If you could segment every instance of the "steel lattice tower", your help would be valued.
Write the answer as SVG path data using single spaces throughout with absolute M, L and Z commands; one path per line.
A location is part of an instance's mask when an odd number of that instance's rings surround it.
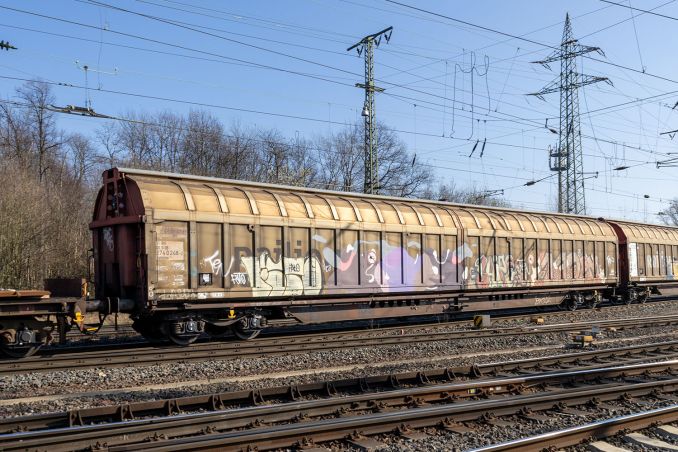
M 583 86 L 603 81 L 611 83 L 608 78 L 584 75 L 577 72 L 576 57 L 591 52 L 596 52 L 604 55 L 601 48 L 581 45 L 573 36 L 569 14 L 567 14 L 560 48 L 544 60 L 534 61 L 549 68 L 548 64 L 560 60 L 561 70 L 559 78 L 555 80 L 538 92 L 530 94 L 542 99 L 545 94 L 560 92 L 560 123 L 558 148 L 549 153 L 550 170 L 558 173 L 558 212 L 581 214 L 586 214 L 583 159 L 580 124 L 578 89 Z
M 356 48 L 359 56 L 364 52 L 365 64 L 365 84 L 356 83 L 356 86 L 365 90 L 365 99 L 362 114 L 364 118 L 364 147 L 365 151 L 364 170 L 364 193 L 378 194 L 379 173 L 377 148 L 378 144 L 376 129 L 375 102 L 374 92 L 384 92 L 383 88 L 377 87 L 374 82 L 374 46 L 379 47 L 382 34 L 388 43 L 391 36 L 393 27 L 389 27 L 379 32 L 366 36 L 360 41 L 347 49 L 349 51 Z

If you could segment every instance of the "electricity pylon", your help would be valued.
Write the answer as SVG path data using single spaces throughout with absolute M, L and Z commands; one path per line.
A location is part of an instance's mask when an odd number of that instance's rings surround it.
M 584 179 L 578 92 L 579 87 L 603 81 L 612 84 L 607 77 L 592 76 L 578 73 L 576 66 L 576 57 L 592 52 L 596 52 L 604 56 L 601 48 L 582 45 L 573 37 L 569 14 L 567 14 L 560 48 L 543 60 L 532 62 L 541 64 L 550 69 L 549 63 L 560 61 L 561 67 L 560 77 L 544 87 L 541 91 L 529 94 L 544 100 L 544 95 L 560 91 L 560 119 L 559 144 L 557 148 L 549 153 L 550 170 L 558 173 L 558 212 L 581 214 L 586 214 Z
M 349 51 L 356 49 L 360 57 L 364 53 L 365 65 L 365 84 L 356 83 L 356 86 L 365 90 L 365 99 L 362 114 L 364 118 L 364 142 L 365 154 L 364 171 L 365 175 L 364 182 L 364 193 L 377 194 L 379 189 L 378 184 L 379 180 L 378 161 L 375 107 L 374 92 L 384 92 L 384 89 L 375 86 L 374 79 L 374 47 L 379 47 L 382 36 L 389 42 L 392 33 L 393 27 L 389 27 L 379 32 L 366 36 L 357 43 L 347 49 Z

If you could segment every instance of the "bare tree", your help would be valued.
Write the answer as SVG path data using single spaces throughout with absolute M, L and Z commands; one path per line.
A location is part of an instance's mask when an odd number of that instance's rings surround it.
M 118 138 L 118 124 L 111 122 L 109 122 L 100 127 L 95 133 L 96 142 L 97 142 L 104 152 L 99 156 L 99 161 L 103 166 L 112 167 L 118 165 L 122 160 L 125 155 L 125 150 L 121 145 Z
M 29 82 L 16 91 L 17 102 L 3 104 L 0 113 L 0 172 L 12 175 L 12 183 L 4 184 L 0 195 L 0 287 L 41 288 L 43 278 L 53 276 L 80 276 L 85 273 L 87 250 L 91 245 L 87 226 L 94 190 L 88 179 L 96 161 L 95 148 L 83 134 L 66 135 L 57 126 L 55 116 L 48 108 L 54 101 L 48 86 L 39 82 Z
M 182 151 L 182 162 L 181 167 L 188 172 L 192 174 L 207 175 L 214 175 L 216 167 L 217 157 L 222 151 L 223 147 L 224 128 L 222 123 L 213 115 L 205 111 L 199 110 L 191 110 L 185 122 L 185 129 L 182 139 L 181 147 Z
M 263 182 L 300 186 L 308 186 L 313 185 L 316 172 L 315 164 L 309 144 L 297 138 L 293 141 L 287 141 L 278 130 L 270 130 L 268 131 L 260 131 L 255 142 L 255 146 L 258 150 L 257 154 L 259 159 L 257 166 L 259 170 L 252 179 Z
M 459 190 L 454 182 L 448 182 L 428 186 L 421 194 L 422 198 L 456 203 L 476 205 L 483 205 L 499 207 L 508 207 L 511 205 L 505 200 L 495 195 L 491 195 L 489 191 L 473 186 Z
M 48 229 L 48 225 L 43 216 L 44 199 L 44 192 L 40 185 L 33 182 L 38 179 L 30 174 L 28 169 L 22 168 L 18 162 L 5 160 L 0 165 L 0 170 L 5 174 L 12 174 L 15 182 L 10 184 L 5 184 L 0 194 L 0 247 L 0 288 L 14 288 L 35 287 L 40 283 L 39 278 L 44 273 L 43 262 L 40 257 L 44 237 Z
M 336 134 L 318 139 L 316 146 L 318 150 L 318 178 L 320 185 L 325 188 L 359 192 L 363 190 L 364 178 L 364 146 L 362 125 L 348 125 Z M 406 197 L 417 196 L 432 180 L 431 171 L 416 161 L 415 155 L 407 151 L 405 144 L 399 139 L 395 132 L 382 124 L 377 126 L 378 134 L 378 143 L 377 150 L 379 170 L 379 192 L 383 194 Z
M 292 185 L 312 185 L 316 177 L 316 164 L 310 143 L 299 139 L 288 140 L 277 130 L 244 129 L 236 123 L 227 131 L 217 117 L 204 110 L 192 110 L 185 118 L 167 111 L 156 115 L 134 112 L 125 113 L 123 122 L 103 127 L 97 132 L 97 139 L 105 151 L 104 159 L 112 164 L 121 164 L 150 169 Z
M 23 111 L 24 115 L 22 119 L 31 141 L 31 149 L 35 157 L 33 162 L 37 170 L 39 180 L 42 181 L 54 160 L 53 158 L 62 144 L 62 139 L 56 126 L 55 113 L 46 108 L 55 103 L 54 97 L 51 91 L 50 86 L 42 82 L 36 81 L 27 83 L 17 90 L 17 98 L 28 106 Z
M 67 137 L 66 141 L 66 145 L 68 153 L 68 158 L 63 160 L 70 161 L 72 177 L 77 184 L 84 185 L 92 181 L 92 177 L 98 168 L 99 157 L 91 140 L 83 134 L 75 132 Z
M 257 160 L 256 139 L 253 132 L 244 129 L 240 124 L 236 122 L 231 125 L 227 133 L 224 137 L 224 144 L 221 150 L 217 155 L 215 176 L 233 179 L 243 178 L 246 179 L 252 179 L 252 175 L 256 173 Z
M 380 193 L 394 196 L 407 197 L 417 196 L 433 179 L 431 168 L 425 166 L 421 163 L 417 163 L 415 154 L 408 152 L 407 148 L 394 131 L 381 124 L 378 127 L 378 141 L 379 185 Z
M 288 178 L 283 182 L 289 185 L 311 187 L 317 184 L 318 174 L 319 170 L 316 165 L 316 159 L 312 142 L 297 137 L 290 144 L 288 151 L 289 156 L 287 163 Z
M 157 168 L 159 161 L 153 147 L 152 133 L 153 133 L 152 117 L 146 114 L 131 112 L 124 114 L 125 121 L 119 122 L 114 130 L 114 138 L 112 142 L 115 146 L 124 150 L 126 164 L 136 167 L 152 169 Z
M 21 111 L 17 109 L 10 104 L 0 103 L 0 155 L 5 161 L 10 160 L 17 162 L 20 167 L 28 168 L 32 160 L 31 147 L 31 140 L 28 128 L 28 124 L 23 120 L 24 116 Z
M 363 187 L 364 163 L 364 155 L 360 131 L 357 126 L 347 126 L 336 134 L 318 138 L 316 145 L 318 153 L 317 157 L 319 182 L 322 188 L 346 191 L 361 191 Z
M 182 149 L 186 132 L 186 121 L 181 116 L 171 112 L 167 111 L 157 115 L 154 120 L 156 124 L 152 131 L 152 137 L 153 147 L 156 152 L 156 157 L 157 165 L 160 169 L 173 172 L 180 172 L 182 169 Z
M 664 209 L 660 216 L 662 220 L 665 224 L 674 226 L 678 226 L 678 198 L 672 200 L 669 205 L 668 208 Z

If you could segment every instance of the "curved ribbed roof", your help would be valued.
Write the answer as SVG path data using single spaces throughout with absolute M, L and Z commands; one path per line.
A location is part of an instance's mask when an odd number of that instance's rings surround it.
M 512 209 L 483 207 L 432 201 L 319 190 L 299 187 L 288 187 L 275 185 L 129 169 L 118 169 L 128 178 L 136 182 L 140 189 L 145 208 L 176 211 L 189 211 L 235 215 L 252 215 L 262 217 L 281 217 L 293 219 L 335 220 L 343 223 L 350 222 L 455 229 L 460 228 L 483 231 L 539 233 L 565 235 L 581 235 L 615 237 L 612 228 L 605 222 L 588 217 L 519 211 Z
M 628 240 L 641 242 L 646 241 L 671 242 L 678 245 L 678 228 L 667 227 L 656 225 L 650 225 L 626 222 L 617 222 L 626 235 Z

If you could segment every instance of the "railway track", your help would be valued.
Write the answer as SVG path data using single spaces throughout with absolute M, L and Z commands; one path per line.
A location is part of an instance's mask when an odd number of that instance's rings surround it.
M 206 343 L 195 344 L 189 347 L 154 347 L 137 344 L 123 349 L 97 348 L 75 351 L 65 350 L 51 354 L 45 353 L 24 359 L 0 361 L 0 376 L 32 372 L 40 372 L 98 367 L 136 366 L 170 362 L 185 362 L 218 359 L 256 358 L 295 354 L 327 350 L 403 344 L 409 342 L 427 342 L 521 335 L 532 335 L 565 332 L 576 332 L 594 327 L 603 330 L 607 328 L 630 329 L 678 324 L 678 315 L 554 324 L 472 330 L 432 331 L 430 330 L 450 328 L 446 324 L 426 326 L 426 331 L 417 331 L 421 326 L 387 328 L 369 331 L 346 331 L 335 333 L 321 333 L 257 339 L 249 341 Z
M 650 410 L 646 410 L 626 415 L 611 418 L 570 428 L 555 431 L 507 442 L 470 450 L 469 452 L 540 452 L 544 450 L 553 450 L 576 445 L 585 442 L 589 442 L 593 439 L 604 439 L 621 432 L 632 432 L 667 423 L 678 421 L 678 403 L 669 406 Z M 678 446 L 669 447 L 665 449 L 658 447 L 650 450 L 675 450 Z
M 434 316 L 430 319 L 418 319 L 416 323 L 408 322 L 397 319 L 378 319 L 374 322 L 357 321 L 348 326 L 344 324 L 340 326 L 330 324 L 308 325 L 301 325 L 292 319 L 269 321 L 270 325 L 259 337 L 307 334 L 322 332 L 326 333 L 347 331 L 359 329 L 377 329 L 403 327 L 424 327 L 443 323 L 447 325 L 465 324 L 477 314 L 469 311 L 452 316 L 451 320 L 441 321 L 440 316 Z M 114 324 L 106 324 L 94 335 L 85 335 L 74 329 L 69 332 L 67 336 L 68 341 L 51 348 L 51 351 L 60 347 L 66 348 L 87 346 L 89 344 L 97 346 L 106 341 L 113 341 L 119 338 L 147 343 L 145 339 L 136 332 L 130 324 L 123 323 L 116 328 Z M 576 311 L 550 310 L 543 312 L 535 312 L 531 311 L 519 312 L 493 313 L 492 318 L 493 323 L 500 323 L 522 321 L 528 321 L 536 316 L 540 316 L 547 320 L 552 317 L 562 317 L 567 315 L 576 317 L 594 310 L 609 313 L 617 312 L 622 313 L 631 311 L 639 305 L 615 305 L 605 304 L 594 308 L 580 309 Z M 658 297 L 645 302 L 649 304 L 674 303 L 677 301 L 669 297 Z M 46 347 L 42 350 L 49 352 L 51 347 Z M 104 346 L 115 346 L 109 343 Z
M 420 372 L 406 372 L 360 378 L 327 381 L 288 386 L 280 386 L 256 390 L 236 391 L 123 404 L 12 418 L 0 419 L 0 435 L 18 431 L 30 431 L 51 428 L 69 427 L 113 420 L 128 420 L 150 416 L 156 416 L 174 412 L 216 410 L 229 406 L 234 407 L 254 406 L 274 401 L 289 402 L 308 397 L 323 397 L 379 390 L 387 390 L 405 386 L 419 386 L 427 384 L 437 384 L 469 379 L 512 376 L 531 373 L 555 371 L 577 367 L 595 368 L 622 363 L 628 364 L 666 359 L 678 359 L 678 341 L 673 341 L 564 354 L 551 356 L 469 366 L 439 368 Z
M 140 419 L 0 434 L 0 449 L 5 451 L 26 450 L 80 450 L 98 447 L 109 451 L 236 450 L 250 446 L 264 450 L 335 441 L 351 441 L 358 445 L 372 435 L 397 432 L 402 435 L 413 435 L 415 429 L 435 426 L 452 431 L 468 429 L 462 422 L 501 422 L 501 416 L 516 415 L 538 420 L 540 416 L 578 415 L 574 407 L 585 405 L 605 409 L 606 402 L 644 397 L 651 397 L 664 403 L 678 403 L 673 394 L 678 390 L 678 359 L 665 360 L 667 356 L 676 356 L 676 344 L 663 344 L 644 349 L 645 356 L 632 358 L 631 348 L 616 351 L 580 353 L 578 358 L 571 357 L 557 363 L 542 359 L 502 364 L 512 367 L 513 376 L 502 376 L 509 369 L 496 364 L 491 368 L 494 376 L 477 377 L 490 369 L 487 365 L 467 370 L 460 380 L 434 384 L 429 373 L 418 375 L 419 383 L 408 387 L 400 380 L 389 389 L 369 388 L 370 383 L 362 381 L 363 391 L 338 396 L 331 391 L 323 398 L 276 404 L 263 404 L 245 407 Z M 16 428 L 36 428 L 28 417 L 15 420 Z M 603 364 L 606 359 L 617 360 L 626 355 L 627 363 L 620 365 Z M 630 363 L 634 359 L 664 359 L 658 362 Z M 234 400 L 220 402 L 235 406 Z M 569 363 L 573 368 L 565 370 Z M 474 374 L 476 379 L 468 380 Z

